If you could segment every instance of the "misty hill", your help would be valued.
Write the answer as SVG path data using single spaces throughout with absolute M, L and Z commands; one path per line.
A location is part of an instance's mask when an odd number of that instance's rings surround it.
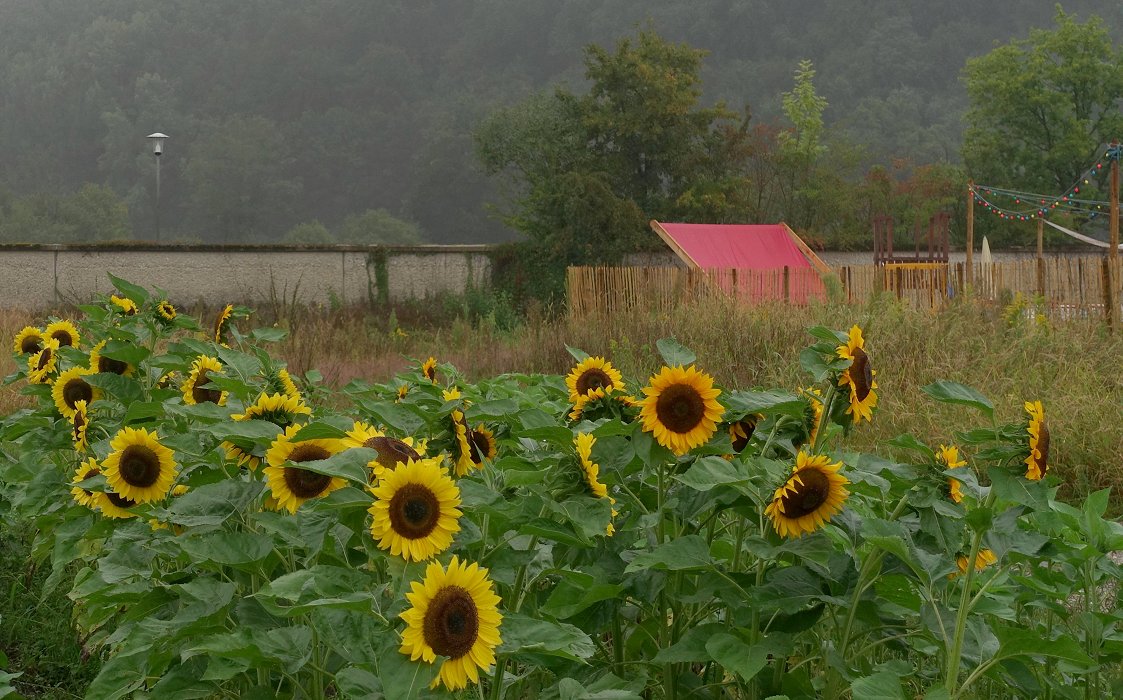
M 643 27 L 709 52 L 703 73 L 707 100 L 751 106 L 755 121 L 781 122 L 780 93 L 790 89 L 798 61 L 811 58 L 817 71 L 816 90 L 830 102 L 825 115 L 833 135 L 864 146 L 870 164 L 900 157 L 916 162 L 957 161 L 966 97 L 959 75 L 966 59 L 1053 22 L 1054 3 L 995 0 L 978 5 L 949 1 L 731 0 L 703 2 L 595 0 L 415 0 L 255 0 L 154 3 L 137 0 L 0 0 L 0 239 L 9 240 L 29 229 L 63 240 L 89 228 L 150 239 L 154 208 L 154 160 L 144 136 L 157 130 L 170 135 L 162 161 L 160 210 L 165 239 L 271 242 L 300 224 L 336 231 L 363 216 L 392 220 L 434 243 L 510 240 L 513 234 L 490 218 L 484 204 L 498 196 L 476 162 L 471 130 L 490 111 L 562 82 L 578 90 L 583 82 L 582 47 L 592 43 L 608 46 Z M 1080 19 L 1097 13 L 1116 34 L 1123 28 L 1123 7 L 1117 1 L 1064 2 Z M 92 222 L 45 234 L 39 218 L 69 206 Z

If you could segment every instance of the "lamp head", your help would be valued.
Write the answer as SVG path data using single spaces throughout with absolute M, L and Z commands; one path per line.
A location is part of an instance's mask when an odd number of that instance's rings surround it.
M 158 157 L 162 154 L 163 150 L 164 142 L 168 137 L 168 135 L 158 132 L 146 136 L 151 140 L 154 155 Z

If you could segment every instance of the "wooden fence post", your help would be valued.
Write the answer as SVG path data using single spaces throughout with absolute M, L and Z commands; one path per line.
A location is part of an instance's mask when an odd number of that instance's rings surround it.
M 1112 265 L 1110 257 L 1104 257 L 1101 265 L 1102 291 L 1105 310 L 1105 319 L 1108 326 L 1109 332 L 1114 332 L 1116 311 L 1113 284 Z
M 790 269 L 786 264 L 783 269 L 783 293 L 785 302 L 790 302 Z

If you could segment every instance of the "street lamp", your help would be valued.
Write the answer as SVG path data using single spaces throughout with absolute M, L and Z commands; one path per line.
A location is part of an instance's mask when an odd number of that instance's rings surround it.
M 159 204 L 160 196 L 160 157 L 163 151 L 164 141 L 169 137 L 165 134 L 158 132 L 146 136 L 151 140 L 154 155 L 156 158 L 156 192 L 155 223 L 156 241 L 160 243 L 160 208 Z

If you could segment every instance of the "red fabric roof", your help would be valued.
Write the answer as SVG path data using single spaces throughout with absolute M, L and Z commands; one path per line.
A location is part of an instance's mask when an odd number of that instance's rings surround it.
M 811 263 L 794 243 L 783 225 L 749 225 L 664 223 L 659 224 L 700 268 L 772 269 L 786 267 L 811 267 Z

